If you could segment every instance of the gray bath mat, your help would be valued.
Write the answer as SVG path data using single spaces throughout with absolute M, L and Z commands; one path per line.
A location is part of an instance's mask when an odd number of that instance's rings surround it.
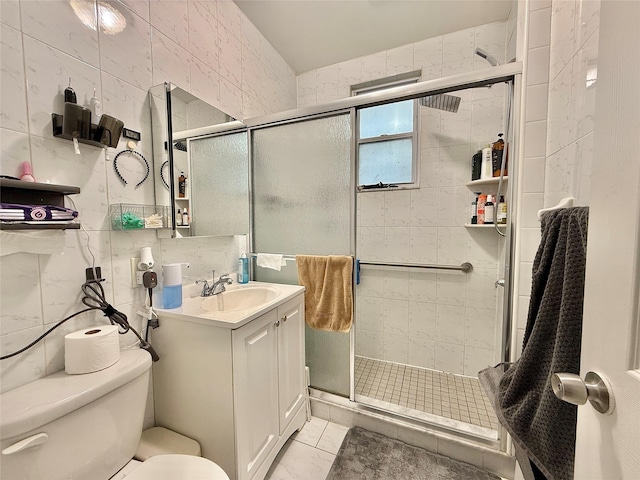
M 456 461 L 444 456 L 432 453 L 427 451 L 358 427 L 353 427 L 348 432 L 333 463 L 326 480 L 499 480 L 499 477 L 471 465 Z

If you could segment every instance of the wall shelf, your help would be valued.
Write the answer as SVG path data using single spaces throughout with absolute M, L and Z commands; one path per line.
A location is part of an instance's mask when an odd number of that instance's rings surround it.
M 53 137 L 60 138 L 68 140 L 73 140 L 73 136 L 62 133 L 63 127 L 63 115 L 52 113 L 52 119 Z M 101 148 L 104 148 L 108 146 L 98 141 L 88 139 L 78 138 L 77 139 L 79 143 L 85 144 Z M 92 135 L 97 129 L 99 127 L 95 124 L 91 124 L 91 131 Z
M 26 182 L 18 180 L 1 178 L 0 181 L 0 202 L 24 205 L 50 205 L 60 207 L 64 207 L 64 196 L 74 194 L 80 193 L 80 188 L 72 186 L 60 185 L 36 182 Z M 55 223 L 51 222 L 39 224 L 27 223 L 18 222 L 2 222 L 0 225 L 0 230 L 10 230 L 79 229 L 81 224 L 64 222 Z
M 464 226 L 467 228 L 494 228 L 494 224 L 465 224 Z M 505 224 L 497 224 L 499 228 L 508 226 Z
M 125 204 L 110 204 L 110 214 L 112 230 L 129 230 L 158 229 L 168 228 L 169 221 L 168 216 L 169 212 L 168 207 L 159 205 L 151 205 Z
M 466 183 L 466 186 L 471 189 L 475 189 L 477 187 L 498 187 L 500 177 L 493 177 L 488 179 L 474 180 Z M 503 176 L 503 183 L 508 182 L 508 176 Z

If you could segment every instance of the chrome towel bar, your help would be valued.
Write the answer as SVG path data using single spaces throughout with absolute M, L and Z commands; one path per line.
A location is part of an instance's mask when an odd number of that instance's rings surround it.
M 384 266 L 395 267 L 403 267 L 416 268 L 431 269 L 452 270 L 456 270 L 461 271 L 466 273 L 470 272 L 473 268 L 472 264 L 468 262 L 465 262 L 460 265 L 444 265 L 422 264 L 403 264 L 397 263 L 375 262 L 371 262 L 359 260 L 360 265 Z

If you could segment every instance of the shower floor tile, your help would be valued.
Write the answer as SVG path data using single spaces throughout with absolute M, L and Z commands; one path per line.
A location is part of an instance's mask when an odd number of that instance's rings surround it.
M 355 367 L 356 394 L 423 412 L 441 416 L 494 430 L 498 429 L 499 424 L 494 412 L 479 383 L 478 379 L 454 374 L 356 356 Z

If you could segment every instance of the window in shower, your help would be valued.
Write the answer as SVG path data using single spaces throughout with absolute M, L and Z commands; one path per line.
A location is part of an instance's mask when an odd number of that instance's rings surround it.
M 361 190 L 381 188 L 417 186 L 417 170 L 419 121 L 417 100 L 405 100 L 396 102 L 359 109 L 357 113 L 357 143 L 358 185 Z M 418 76 L 389 83 L 379 83 L 354 90 L 355 94 L 366 93 L 415 82 Z

